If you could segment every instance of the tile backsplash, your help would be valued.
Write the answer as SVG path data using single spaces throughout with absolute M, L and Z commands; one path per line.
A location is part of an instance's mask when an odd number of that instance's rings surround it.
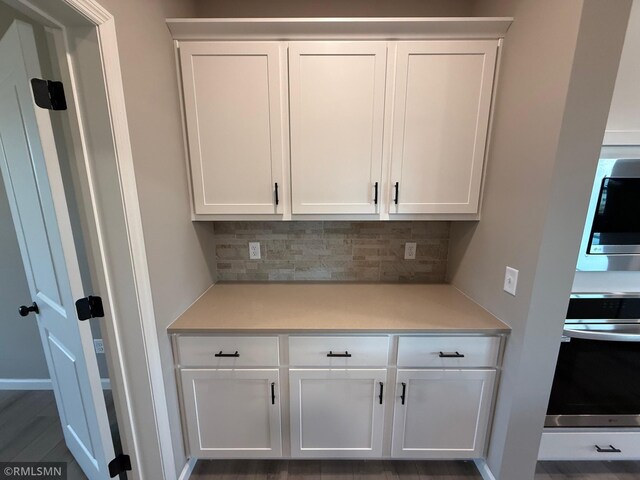
M 296 222 L 214 222 L 216 264 L 218 281 L 346 281 L 440 283 L 445 282 L 450 226 L 450 222 L 350 222 L 320 221 Z M 249 241 L 261 242 L 261 260 L 249 260 Z M 404 247 L 406 242 L 416 242 L 417 251 L 415 260 L 404 260 Z

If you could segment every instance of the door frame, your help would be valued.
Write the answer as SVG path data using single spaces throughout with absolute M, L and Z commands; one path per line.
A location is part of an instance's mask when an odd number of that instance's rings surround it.
M 95 0 L 5 0 L 8 4 L 43 25 L 56 31 L 56 49 L 67 97 L 75 153 L 79 160 L 78 180 L 82 191 L 79 201 L 85 204 L 89 257 L 96 292 L 103 298 L 105 317 L 101 322 L 123 451 L 131 457 L 132 471 L 127 473 L 130 479 L 152 478 L 170 480 L 178 479 L 176 461 L 173 450 L 160 350 L 147 262 L 125 103 L 114 17 Z M 78 24 L 79 14 L 89 27 L 94 27 L 103 83 L 95 88 L 102 89 L 106 102 L 104 109 L 81 110 L 77 80 L 69 63 L 74 58 L 67 45 L 68 31 Z M 93 121 L 104 124 L 104 136 L 110 135 L 110 151 L 92 151 L 92 144 L 88 141 L 86 125 Z M 179 477 L 187 479 L 194 462 L 188 461 Z M 113 175 L 104 175 L 105 168 L 110 168 Z M 118 194 L 118 202 L 114 202 L 113 191 Z

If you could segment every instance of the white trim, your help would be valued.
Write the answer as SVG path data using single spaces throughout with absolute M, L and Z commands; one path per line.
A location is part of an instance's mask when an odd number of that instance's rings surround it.
M 185 464 L 180 474 L 179 475 L 178 480 L 188 480 L 190 477 L 196 465 L 197 461 L 197 459 L 193 457 L 190 457 Z
M 606 130 L 603 141 L 603 145 L 640 145 L 640 130 Z
M 488 466 L 484 459 L 474 459 L 474 462 L 480 474 L 484 480 L 496 480 L 496 478 L 491 471 Z
M 0 378 L 0 390 L 53 390 L 51 379 L 22 379 Z M 104 377 L 101 381 L 103 391 L 111 389 L 110 379 Z
M 394 39 L 495 39 L 504 37 L 513 20 L 512 17 L 379 17 L 359 17 L 353 18 L 237 18 L 212 19 L 192 18 L 167 18 L 167 25 L 174 39 L 179 40 L 298 40 L 327 39 L 353 40 L 378 38 L 387 40 Z

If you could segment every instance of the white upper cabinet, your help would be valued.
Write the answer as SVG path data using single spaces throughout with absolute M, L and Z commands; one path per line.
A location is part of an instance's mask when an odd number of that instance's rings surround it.
M 390 196 L 390 214 L 478 214 L 481 184 L 498 44 L 498 40 L 484 40 L 474 41 L 454 40 L 445 41 L 397 42 L 397 48 L 393 113 Z
M 283 124 L 286 120 L 286 70 L 285 47 L 277 42 L 182 42 L 179 47 L 193 195 L 194 214 L 282 214 L 288 185 L 285 179 L 285 145 L 287 138 Z
M 291 146 L 292 214 L 375 214 L 378 210 L 377 200 L 381 188 L 382 158 L 387 43 L 375 41 L 357 42 L 291 42 L 289 47 L 290 126 Z

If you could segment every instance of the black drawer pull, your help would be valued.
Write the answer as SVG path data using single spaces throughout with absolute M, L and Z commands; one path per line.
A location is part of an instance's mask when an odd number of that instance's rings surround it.
M 374 204 L 377 205 L 378 203 L 378 182 L 375 182 L 374 191 Z
M 596 451 L 599 453 L 621 453 L 621 450 L 616 448 L 612 445 L 609 445 L 609 448 L 601 448 L 600 446 L 596 445 L 595 444 Z
M 406 383 L 404 382 L 401 383 L 402 387 L 401 400 L 401 404 L 403 405 L 405 404 L 406 394 Z
M 275 186 L 275 201 L 276 207 L 279 203 L 278 184 L 276 181 Z
M 238 357 L 240 356 L 237 350 L 235 353 L 231 353 L 227 354 L 223 353 L 223 351 L 219 351 L 221 352 L 215 354 L 215 357 Z
M 398 204 L 399 190 L 399 182 L 395 182 L 395 186 L 394 187 L 395 191 L 394 200 L 394 204 L 396 205 Z
M 333 353 L 331 350 L 327 355 L 327 357 L 352 357 L 352 355 L 347 352 L 349 351 L 345 351 L 344 353 Z
M 275 405 L 275 384 L 273 381 L 271 384 L 271 397 L 272 405 Z
M 439 357 L 442 358 L 464 358 L 465 355 L 458 352 L 457 351 L 453 352 L 444 352 L 440 351 L 439 353 Z
M 383 391 L 384 385 L 383 387 L 383 382 L 379 382 L 380 389 L 379 398 L 379 402 L 381 406 L 383 403 Z

